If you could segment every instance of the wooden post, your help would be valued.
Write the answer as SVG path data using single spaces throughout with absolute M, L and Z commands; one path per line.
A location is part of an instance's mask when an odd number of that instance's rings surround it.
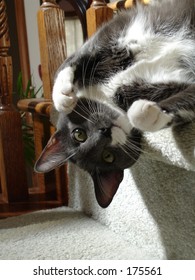
M 0 174 L 2 198 L 4 202 L 12 202 L 26 200 L 28 196 L 26 172 L 25 171 L 24 152 L 22 142 L 21 119 L 20 115 L 12 106 L 12 87 L 13 83 L 12 70 L 12 58 L 8 54 L 10 46 L 10 41 L 8 29 L 8 25 L 5 2 L 4 0 L 0 0 Z
M 30 65 L 29 58 L 28 45 L 27 34 L 25 17 L 24 4 L 24 0 L 15 0 L 15 9 L 16 19 L 17 31 L 19 48 L 20 64 L 21 68 L 22 78 L 23 90 L 25 90 L 29 80 L 30 80 L 31 76 L 30 71 Z
M 62 9 L 57 5 L 55 0 L 43 0 L 43 4 L 42 4 L 37 16 L 38 20 L 39 42 L 40 46 L 41 68 L 44 94 L 44 98 L 51 99 L 51 96 L 54 79 L 55 73 L 66 57 L 66 49 L 65 30 L 64 13 Z
M 43 3 L 40 8 L 37 15 L 39 36 L 40 51 L 41 65 L 41 70 L 44 94 L 44 98 L 48 100 L 49 98 L 51 101 L 52 90 L 54 81 L 54 77 L 57 70 L 66 58 L 66 49 L 65 28 L 64 13 L 62 9 L 57 5 L 55 0 L 43 0 Z M 46 174 L 36 174 L 38 184 L 38 188 L 41 193 L 49 193 L 53 187 L 55 187 L 56 193 L 56 198 L 58 202 L 67 205 L 68 201 L 67 178 L 67 166 L 63 166 L 59 169 L 57 169 Z M 39 156 L 51 134 L 51 127 L 47 118 L 34 114 L 34 122 L 35 148 L 36 157 Z
M 103 0 L 93 0 L 93 1 L 90 7 L 87 11 L 86 13 L 87 21 L 87 25 L 88 37 L 92 36 L 102 24 L 103 23 L 113 18 L 113 10 L 109 7 L 107 5 L 105 1 Z

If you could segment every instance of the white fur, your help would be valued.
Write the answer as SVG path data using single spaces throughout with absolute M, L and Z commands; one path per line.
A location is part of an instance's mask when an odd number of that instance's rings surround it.
M 123 113 L 124 114 L 122 114 L 118 117 L 116 121 L 113 122 L 115 126 L 118 126 L 119 128 L 123 128 L 124 132 L 127 134 L 129 134 L 132 128 L 132 126 L 129 122 L 127 115 Z
M 130 123 L 135 127 L 141 130 L 142 131 L 150 131 L 152 132 L 157 131 L 165 127 L 167 124 L 171 122 L 172 118 L 172 116 L 164 112 L 157 106 L 155 102 L 153 102 L 146 100 L 138 100 L 134 102 L 130 108 L 127 113 Z
M 67 67 L 62 70 L 59 73 L 54 84 L 53 91 L 53 95 L 52 95 L 55 108 L 59 111 L 65 111 L 66 113 L 70 113 L 73 109 L 75 107 L 77 100 L 77 98 L 73 90 L 73 89 L 74 69 L 71 67 Z
M 111 144 L 113 145 L 122 144 L 120 145 L 125 144 L 127 138 L 126 135 L 122 129 L 118 127 L 114 126 L 111 131 L 112 133 L 112 142 Z
M 128 136 L 130 132 L 132 128 L 132 127 L 128 119 L 126 114 L 121 114 L 117 119 L 117 120 L 113 122 L 113 126 L 111 131 L 112 133 L 112 145 L 116 145 L 121 144 L 121 145 L 125 144 L 127 139 L 127 134 Z

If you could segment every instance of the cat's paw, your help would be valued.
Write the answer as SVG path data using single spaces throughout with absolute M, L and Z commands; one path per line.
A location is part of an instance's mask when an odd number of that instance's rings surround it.
M 136 128 L 142 131 L 150 131 L 152 132 L 157 131 L 165 127 L 166 127 L 167 124 L 171 122 L 172 118 L 173 117 L 169 114 L 161 110 L 161 108 L 154 102 L 146 100 L 138 100 L 134 102 L 130 108 L 127 113 L 130 123 Z
M 62 70 L 59 73 L 56 79 L 54 84 L 52 97 L 53 99 L 54 105 L 58 112 L 63 111 L 67 113 L 70 113 L 74 108 L 77 102 L 77 98 L 75 92 L 74 94 L 73 85 L 74 75 L 74 71 L 71 67 L 67 67 Z

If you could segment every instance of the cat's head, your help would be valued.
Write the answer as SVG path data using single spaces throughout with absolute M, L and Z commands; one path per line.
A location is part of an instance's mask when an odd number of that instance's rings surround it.
M 51 138 L 35 165 L 36 172 L 47 172 L 69 161 L 73 162 L 90 174 L 94 183 L 96 198 L 101 207 L 107 207 L 112 200 L 123 178 L 123 170 L 133 165 L 140 155 L 140 142 L 141 136 L 139 132 L 131 127 L 125 113 L 121 110 L 114 110 L 112 107 L 100 102 L 84 98 L 80 98 L 73 112 L 67 115 L 62 112 L 59 115 L 56 133 Z

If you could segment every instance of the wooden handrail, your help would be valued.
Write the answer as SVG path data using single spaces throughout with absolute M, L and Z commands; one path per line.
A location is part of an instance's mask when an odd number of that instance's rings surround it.
M 18 103 L 18 108 L 22 111 L 30 112 L 32 113 L 36 113 L 40 115 L 50 117 L 50 113 L 52 109 L 53 104 L 51 100 L 50 99 L 40 98 L 36 98 L 30 99 L 31 98 L 27 99 L 21 99 Z
M 126 9 L 130 8 L 137 3 L 136 2 L 135 0 L 119 0 L 111 3 L 106 4 L 109 6 L 107 7 L 109 7 L 115 11 L 118 10 L 122 9 Z M 147 4 L 151 1 L 149 0 L 141 0 L 139 1 L 143 4 Z

